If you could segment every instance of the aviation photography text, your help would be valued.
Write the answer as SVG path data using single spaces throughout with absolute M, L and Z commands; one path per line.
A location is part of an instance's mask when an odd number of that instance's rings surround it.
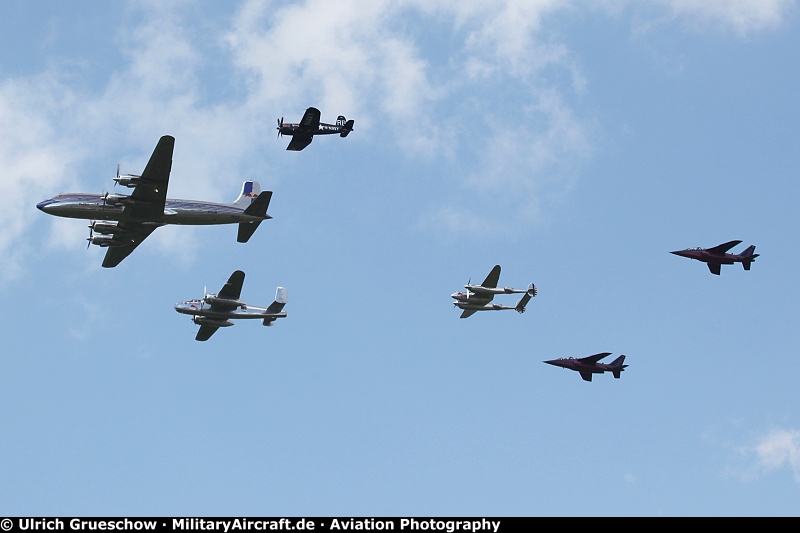
M 224 533 L 244 531 L 295 531 L 299 532 L 360 531 L 411 531 L 448 533 L 467 532 L 498 532 L 502 522 L 509 519 L 464 518 L 242 518 L 37 518 L 5 518 L 0 521 L 0 532 L 53 531 L 157 531 L 206 531 Z

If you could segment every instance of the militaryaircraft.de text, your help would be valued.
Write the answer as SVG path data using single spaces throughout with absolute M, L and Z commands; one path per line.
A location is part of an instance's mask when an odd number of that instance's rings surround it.
M 739 240 L 733 240 L 711 248 L 692 248 L 670 252 L 671 253 L 680 256 L 701 261 L 706 263 L 710 272 L 716 275 L 720 275 L 721 265 L 731 265 L 738 262 L 742 264 L 744 270 L 750 270 L 752 264 L 759 255 L 754 253 L 755 246 L 751 245 L 739 254 L 727 253 L 727 251 L 743 242 Z
M 626 355 L 620 355 L 611 364 L 600 363 L 598 361 L 612 354 L 605 352 L 582 358 L 578 358 L 570 357 L 544 361 L 545 363 L 579 372 L 583 380 L 591 382 L 593 374 L 601 374 L 605 372 L 611 372 L 615 378 L 620 378 L 623 370 L 629 365 L 623 364 Z
M 345 137 L 353 130 L 354 120 L 347 120 L 344 116 L 339 115 L 335 124 L 320 123 L 321 114 L 319 110 L 313 107 L 308 107 L 299 123 L 284 123 L 283 118 L 278 120 L 278 136 L 288 135 L 293 137 L 286 149 L 292 151 L 298 151 L 302 150 L 311 143 L 315 135 L 323 135 L 338 134 L 342 137 Z
M 524 314 L 527 305 L 531 298 L 537 294 L 537 289 L 532 282 L 527 289 L 517 289 L 505 287 L 497 288 L 501 269 L 500 265 L 495 265 L 482 284 L 465 284 L 466 292 L 460 291 L 450 295 L 455 300 L 453 304 L 464 311 L 459 318 L 466 318 L 478 311 L 489 311 L 513 309 Z M 500 294 L 513 294 L 522 293 L 522 298 L 513 306 L 492 303 L 494 296 Z
M 274 302 L 266 308 L 247 305 L 240 297 L 245 275 L 243 271 L 235 270 L 219 292 L 215 294 L 204 294 L 203 299 L 196 299 L 176 304 L 175 309 L 178 313 L 192 315 L 192 321 L 200 326 L 195 340 L 204 341 L 210 338 L 218 328 L 232 326 L 234 319 L 260 319 L 264 326 L 272 326 L 277 319 L 286 317 L 287 313 L 283 309 L 288 300 L 286 288 L 277 287 Z
M 108 248 L 102 266 L 109 268 L 116 266 L 158 227 L 169 224 L 196 225 L 239 224 L 237 242 L 247 242 L 262 221 L 273 217 L 266 213 L 272 196 L 272 191 L 262 191 L 258 182 L 245 180 L 239 197 L 231 204 L 166 198 L 175 139 L 171 136 L 162 136 L 141 175 L 125 174 L 114 178 L 115 183 L 134 189 L 130 195 L 105 193 L 101 194 L 67 193 L 38 203 L 37 207 L 46 213 L 64 217 L 90 220 L 88 243 Z

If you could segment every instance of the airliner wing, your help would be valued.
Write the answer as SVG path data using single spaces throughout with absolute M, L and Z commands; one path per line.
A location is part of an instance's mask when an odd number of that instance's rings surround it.
M 114 237 L 123 241 L 129 241 L 129 244 L 109 246 L 101 266 L 107 268 L 112 268 L 116 266 L 124 259 L 147 237 L 154 231 L 157 225 L 146 225 L 136 222 L 126 222 L 122 221 L 117 224 L 117 232 L 115 232 Z
M 172 159 L 174 147 L 174 137 L 166 135 L 160 139 L 141 176 L 141 180 L 136 186 L 130 197 L 134 202 L 124 208 L 123 214 L 133 220 L 160 220 L 164 213 L 169 177 L 171 170 Z

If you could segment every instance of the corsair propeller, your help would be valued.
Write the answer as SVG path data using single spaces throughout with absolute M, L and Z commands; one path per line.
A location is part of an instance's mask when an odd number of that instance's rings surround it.
M 283 133 L 282 135 L 283 120 L 284 120 L 282 116 L 278 121 L 278 137 L 282 137 Z

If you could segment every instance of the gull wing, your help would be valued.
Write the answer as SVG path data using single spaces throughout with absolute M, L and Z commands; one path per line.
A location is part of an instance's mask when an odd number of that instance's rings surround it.
M 141 176 L 141 180 L 136 186 L 130 197 L 134 202 L 124 207 L 123 214 L 133 220 L 160 220 L 163 216 L 174 148 L 174 137 L 168 135 L 161 137 L 148 162 Z
M 294 133 L 292 139 L 287 147 L 288 151 L 300 151 L 310 144 L 313 139 L 313 135 L 319 131 L 319 127 L 321 114 L 319 110 L 313 107 L 309 107 L 304 114 L 299 124 L 298 128 Z
M 590 356 L 578 359 L 581 363 L 590 364 L 594 365 L 600 360 L 606 357 L 612 353 L 607 352 L 603 352 L 605 353 L 600 353 Z
M 123 240 L 128 240 L 130 244 L 110 246 L 107 251 L 101 267 L 112 268 L 116 266 L 124 259 L 147 237 L 154 231 L 157 225 L 146 225 L 136 222 L 123 222 L 117 224 L 118 231 L 114 233 L 114 237 Z
M 293 137 L 288 146 L 287 145 L 287 150 L 292 151 L 301 151 L 312 142 L 313 136 L 309 134 L 305 134 L 298 132 L 296 132 Z
M 733 240 L 708 249 L 707 251 L 711 253 L 718 254 L 723 254 L 735 246 L 736 246 L 742 242 L 741 240 Z

